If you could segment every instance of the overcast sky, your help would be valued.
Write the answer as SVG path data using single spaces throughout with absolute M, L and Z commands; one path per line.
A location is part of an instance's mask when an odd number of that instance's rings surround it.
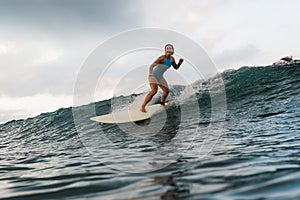
M 36 115 L 42 112 L 53 111 L 61 107 L 72 106 L 74 84 L 82 64 L 94 49 L 109 38 L 124 31 L 138 28 L 151 27 L 166 29 L 178 32 L 190 38 L 202 46 L 220 71 L 232 68 L 236 69 L 242 66 L 268 65 L 283 56 L 292 55 L 299 59 L 300 11 L 300 1 L 296 0 L 185 0 L 169 0 L 162 1 L 154 0 L 27 0 L 0 0 L 0 97 L 0 123 L 13 119 L 25 118 Z M 102 98 L 109 98 L 109 94 Z

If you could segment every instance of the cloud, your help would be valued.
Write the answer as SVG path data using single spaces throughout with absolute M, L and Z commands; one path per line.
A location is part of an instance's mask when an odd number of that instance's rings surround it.
M 225 6 L 231 1 L 227 0 L 221 1 L 215 0 L 205 1 L 185 0 L 187 1 L 173 0 L 165 1 L 162 3 L 158 0 L 151 1 L 144 1 L 145 23 L 155 26 L 160 25 L 167 25 L 167 28 L 171 28 L 174 30 L 186 32 L 188 33 L 191 29 L 194 32 L 201 31 L 201 26 L 207 23 L 212 15 L 221 7 Z
M 111 1 L 105 1 L 91 0 L 87 1 L 79 0 L 67 0 L 63 1 L 55 0 L 50 0 L 38 1 L 32 0 L 24 1 L 12 0 L 8 1 L 0 1 L 0 21 L 4 28 L 0 32 L 0 68 L 1 72 L 0 77 L 0 92 L 11 97 L 17 97 L 28 96 L 43 93 L 49 93 L 57 95 L 70 95 L 73 91 L 73 87 L 78 70 L 91 51 L 105 39 L 115 33 L 142 25 L 148 24 L 159 25 L 163 28 L 175 27 L 176 26 L 185 28 L 185 31 L 195 28 L 200 24 L 205 23 L 205 20 L 216 8 L 225 4 L 217 1 L 188 1 L 183 4 L 179 1 L 175 2 L 171 1 L 162 4 L 158 1 L 153 2 L 145 1 L 129 1 L 131 2 L 113 0 Z M 170 10 L 180 13 L 180 15 L 170 14 Z M 215 38 L 209 38 L 212 44 L 217 37 L 217 34 Z
M 34 116 L 42 112 L 48 112 L 53 111 L 64 106 L 61 105 L 68 106 L 72 106 L 72 96 L 45 94 L 37 94 L 32 96 L 27 96 L 16 98 L 0 95 L 0 123 L 2 123 L 12 119 L 20 119 Z
M 10 50 L 8 47 L 5 54 L 0 55 L 1 61 L 0 69 L 2 73 L 0 77 L 1 92 L 9 96 L 14 96 L 18 97 L 23 96 L 33 95 L 37 93 L 49 92 L 54 94 L 71 93 L 73 82 L 76 75 L 76 68 L 80 66 L 80 62 L 83 61 L 77 58 L 85 59 L 82 57 L 75 57 L 73 53 L 70 56 L 65 48 L 55 44 L 45 44 L 33 42 L 19 41 L 19 43 L 15 42 Z M 73 55 L 75 58 L 72 59 Z
M 220 53 L 213 56 L 215 58 L 213 59 L 217 66 L 224 69 L 224 67 L 231 68 L 236 67 L 240 67 L 240 65 L 246 65 L 247 61 L 252 61 L 250 60 L 256 57 L 260 52 L 260 50 L 256 47 L 252 45 L 248 44 L 247 45 L 243 45 L 235 49 L 226 50 Z M 238 65 L 238 66 L 235 65 L 239 64 Z
M 115 0 L 109 1 L 105 1 L 91 0 L 87 1 L 79 0 L 64 0 L 66 1 L 50 0 L 38 1 L 32 0 L 24 1 L 12 0 L 0 1 L 0 21 L 2 28 L 0 34 L 0 93 L 13 97 L 17 97 L 28 96 L 43 93 L 47 93 L 59 95 L 70 95 L 73 91 L 73 85 L 76 79 L 77 72 L 89 53 L 107 37 L 120 31 L 138 26 L 143 22 L 139 8 L 139 1 L 134 1 L 128 2 Z
M 206 32 L 205 33 L 202 40 L 203 41 L 203 45 L 208 51 L 212 51 L 218 48 L 219 43 L 221 43 L 225 38 L 226 33 L 221 29 L 212 29 L 214 30 L 209 30 Z
M 16 0 L 5 0 L 0 2 L 0 11 L 1 15 L 0 22 L 9 26 L 19 25 L 20 30 L 25 31 L 29 29 L 35 29 L 42 30 L 48 33 L 53 34 L 61 33 L 62 34 L 73 34 L 92 31 L 110 32 L 114 30 L 120 30 L 120 28 L 124 28 L 140 24 L 140 18 L 136 16 L 141 14 L 138 9 L 139 1 L 132 1 L 129 3 L 125 1 L 112 0 L 108 1 L 90 0 L 66 0 L 62 1 L 58 0 L 45 0 L 41 1 L 31 0 L 24 1 Z

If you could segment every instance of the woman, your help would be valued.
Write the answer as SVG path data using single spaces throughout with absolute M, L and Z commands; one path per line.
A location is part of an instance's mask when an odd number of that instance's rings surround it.
M 158 85 L 162 90 L 163 92 L 161 98 L 161 104 L 164 105 L 165 101 L 166 98 L 169 92 L 168 84 L 163 76 L 164 72 L 169 69 L 172 64 L 173 68 L 178 69 L 184 60 L 180 57 L 178 64 L 176 64 L 175 59 L 172 55 L 174 54 L 174 49 L 173 45 L 169 44 L 168 44 L 166 45 L 165 46 L 165 54 L 159 57 L 150 65 L 149 70 L 149 76 L 148 78 L 151 90 L 147 95 L 140 109 L 141 112 L 146 112 L 145 108 L 152 98 L 157 92 L 158 88 Z

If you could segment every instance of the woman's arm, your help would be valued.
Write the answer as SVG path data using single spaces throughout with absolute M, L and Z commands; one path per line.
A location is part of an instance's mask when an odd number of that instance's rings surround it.
M 164 56 L 161 56 L 159 57 L 150 65 L 149 70 L 149 76 L 152 75 L 153 69 L 155 66 L 163 62 Z
M 153 71 L 153 69 L 157 64 L 155 62 L 151 64 L 149 68 L 149 76 L 151 76 Z
M 176 58 L 172 57 L 173 60 L 172 65 L 176 70 L 180 67 L 184 60 L 181 58 L 179 60 L 178 64 L 176 64 L 175 59 Z

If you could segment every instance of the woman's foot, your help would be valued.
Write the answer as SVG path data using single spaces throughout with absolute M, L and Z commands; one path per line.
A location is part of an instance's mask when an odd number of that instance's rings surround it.
M 165 104 L 165 102 L 160 101 L 159 103 L 164 106 Z
M 145 108 L 145 106 L 142 106 L 140 109 L 140 111 L 146 113 L 147 112 Z

